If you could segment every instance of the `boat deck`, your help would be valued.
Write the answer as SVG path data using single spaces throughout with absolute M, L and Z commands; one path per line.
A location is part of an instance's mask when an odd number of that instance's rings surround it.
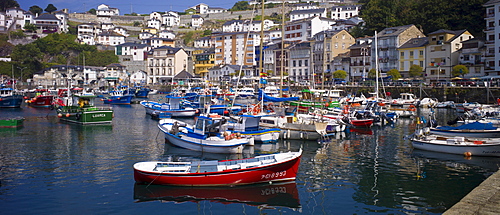
M 154 171 L 158 171 L 164 173 L 186 173 L 209 172 L 215 172 L 229 170 L 234 170 L 250 168 L 271 164 L 277 162 L 275 155 L 266 155 L 248 159 L 225 161 L 205 161 L 183 162 L 157 162 L 153 170 Z M 285 159 L 288 157 L 284 157 L 281 159 Z

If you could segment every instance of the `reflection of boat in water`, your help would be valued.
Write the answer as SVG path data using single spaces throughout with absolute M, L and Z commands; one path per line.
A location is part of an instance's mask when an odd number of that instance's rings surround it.
M 244 203 L 248 205 L 259 206 L 278 206 L 292 208 L 301 208 L 300 204 L 298 190 L 295 182 L 290 182 L 288 183 L 278 183 L 255 186 L 218 187 L 183 187 L 175 186 L 149 185 L 135 184 L 134 187 L 134 198 L 138 202 L 157 201 L 155 200 L 179 203 L 188 201 L 193 202 L 198 202 L 207 200 L 224 204 L 237 203 Z
M 371 128 L 362 128 L 356 127 L 352 127 L 348 129 L 350 130 L 348 131 L 361 134 L 369 135 L 373 135 L 373 132 Z
M 432 159 L 438 160 L 457 167 L 457 164 L 461 164 L 472 165 L 480 167 L 486 169 L 490 171 L 499 171 L 500 161 L 498 158 L 494 157 L 475 156 L 469 157 L 464 157 L 463 155 L 451 154 L 444 153 L 424 150 L 414 149 L 412 153 L 413 157 Z

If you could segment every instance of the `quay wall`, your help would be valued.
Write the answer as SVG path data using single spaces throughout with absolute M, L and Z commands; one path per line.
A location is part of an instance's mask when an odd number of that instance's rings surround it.
M 488 214 L 500 214 L 500 171 L 497 171 L 478 186 L 467 195 L 459 202 L 443 213 L 443 215 L 465 215 Z

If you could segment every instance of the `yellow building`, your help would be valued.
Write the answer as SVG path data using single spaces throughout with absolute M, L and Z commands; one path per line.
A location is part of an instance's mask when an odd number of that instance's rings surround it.
M 208 73 L 208 69 L 214 67 L 215 63 L 215 51 L 212 47 L 211 49 L 199 49 L 192 52 L 193 59 L 194 63 L 194 73 L 199 76 L 203 78 L 207 78 Z
M 425 48 L 429 42 L 427 37 L 420 37 L 411 39 L 404 44 L 398 49 L 399 57 L 399 63 L 398 69 L 403 78 L 407 78 L 410 77 L 409 72 L 411 65 L 416 65 L 420 66 L 424 70 L 426 67 L 426 61 L 425 63 L 426 52 Z M 423 73 L 424 71 L 422 71 L 422 75 Z

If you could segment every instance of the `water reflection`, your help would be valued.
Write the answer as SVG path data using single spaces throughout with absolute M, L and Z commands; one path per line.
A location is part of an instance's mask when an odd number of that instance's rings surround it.
M 498 171 L 500 167 L 500 159 L 493 157 L 486 157 L 478 156 L 466 157 L 462 155 L 450 154 L 414 149 L 412 155 L 420 164 L 424 163 L 435 162 L 440 162 L 448 167 L 456 170 L 465 169 L 477 168 L 479 167 L 491 171 Z
M 253 206 L 274 207 L 300 208 L 299 194 L 295 182 L 288 182 L 290 183 L 256 185 L 250 186 L 222 187 L 183 187 L 173 186 L 149 185 L 134 184 L 134 199 L 138 202 L 154 201 L 182 203 L 183 202 L 193 202 L 210 201 L 225 204 L 238 203 L 242 203 Z

